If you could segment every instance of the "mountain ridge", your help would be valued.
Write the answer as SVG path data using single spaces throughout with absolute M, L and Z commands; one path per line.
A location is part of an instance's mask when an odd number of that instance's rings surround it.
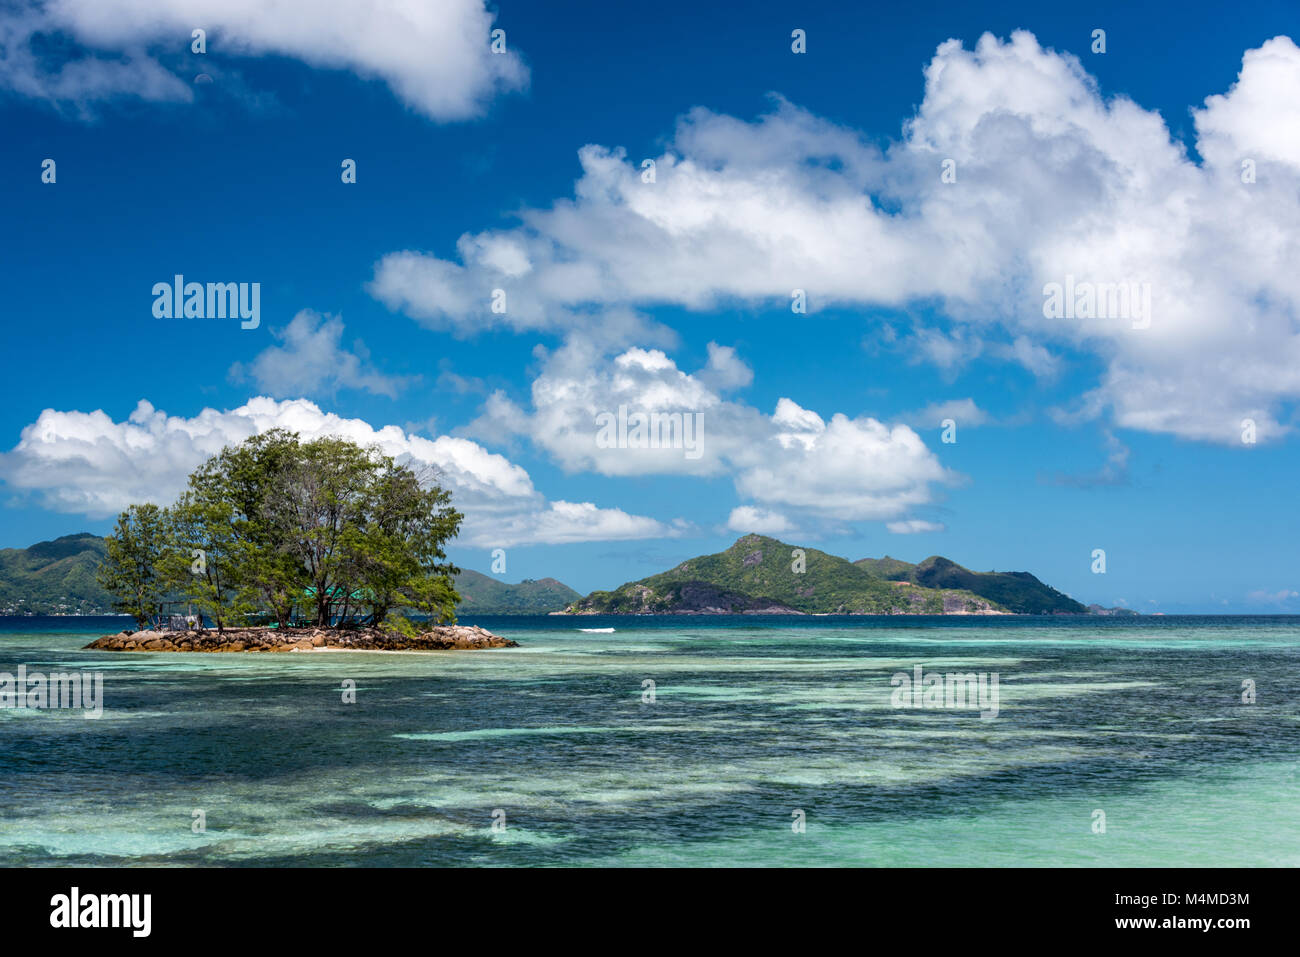
M 111 600 L 95 579 L 95 573 L 105 553 L 105 539 L 84 531 L 37 543 L 25 549 L 13 548 L 0 549 L 0 614 L 12 615 L 33 614 L 113 614 Z
M 914 564 L 887 556 L 853 561 L 812 548 L 800 548 L 767 536 L 745 535 L 723 552 L 692 558 L 667 571 L 585 596 L 551 577 L 511 584 L 466 568 L 455 579 L 463 599 L 458 613 L 473 615 L 570 614 L 908 614 L 1130 614 L 1126 611 L 1087 607 L 1025 572 L 975 572 L 937 554 Z M 83 532 L 37 543 L 25 549 L 0 549 L 0 614 L 112 614 L 111 601 L 94 578 L 105 547 L 102 537 Z
M 887 557 L 880 559 L 860 559 L 854 563 L 887 580 L 906 581 L 925 587 L 940 587 L 965 589 L 1004 606 L 1018 614 L 1084 614 L 1089 612 L 1086 606 L 1042 582 L 1029 572 L 975 572 L 941 556 L 933 555 L 914 565 Z
M 596 591 L 569 605 L 563 613 L 578 615 L 609 614 L 749 614 L 767 612 L 806 614 L 1011 614 L 1013 609 L 972 589 L 886 578 L 870 569 L 817 549 L 794 546 L 764 535 L 744 535 L 723 552 L 692 558 L 667 571 L 619 586 L 611 591 Z
M 507 583 L 470 569 L 462 569 L 456 580 L 456 587 L 463 599 L 457 609 L 458 614 L 512 615 L 517 614 L 545 614 L 558 609 L 581 597 L 579 592 L 553 578 L 527 579 L 515 584 Z

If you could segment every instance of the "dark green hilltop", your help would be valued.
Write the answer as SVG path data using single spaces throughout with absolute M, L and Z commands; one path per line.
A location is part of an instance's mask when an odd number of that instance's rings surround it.
M 114 614 L 111 598 L 97 583 L 95 573 L 105 554 L 105 539 L 87 532 L 35 544 L 25 549 L 12 548 L 0 550 L 0 615 Z M 458 607 L 458 615 L 513 615 L 544 614 L 562 609 L 581 595 L 552 577 L 509 584 L 471 570 L 463 570 L 456 578 L 456 587 L 463 600 Z
M 1088 614 L 1090 609 L 1024 572 L 974 572 L 938 555 L 915 565 L 890 558 L 850 561 L 816 549 L 802 548 L 760 535 L 746 535 L 722 552 L 687 560 L 671 570 L 620 586 L 612 591 L 596 591 L 566 608 L 569 614 L 773 613 L 849 614 Z
M 510 584 L 472 570 L 462 570 L 455 580 L 456 588 L 462 599 L 457 609 L 458 615 L 515 615 L 544 614 L 561 609 L 581 596 L 578 592 L 553 578 L 526 580 L 516 584 Z
M 1017 614 L 1087 613 L 1087 607 L 1045 584 L 1028 572 L 974 572 L 944 557 L 932 556 L 915 565 L 887 557 L 880 559 L 861 559 L 853 564 L 889 581 L 905 581 L 927 588 L 968 590 Z
M 92 534 L 80 533 L 38 543 L 25 549 L 11 548 L 0 550 L 0 614 L 12 615 L 35 614 L 113 614 L 111 597 L 96 582 L 96 572 L 105 554 L 105 539 Z

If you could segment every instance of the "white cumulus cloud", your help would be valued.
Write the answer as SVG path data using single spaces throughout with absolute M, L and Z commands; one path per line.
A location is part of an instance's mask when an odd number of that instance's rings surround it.
M 1283 435 L 1282 410 L 1300 391 L 1300 108 L 1300 48 L 1280 36 L 1245 54 L 1237 84 L 1193 112 L 1200 163 L 1172 136 L 1161 115 L 1122 96 L 1107 97 L 1075 56 L 1043 48 L 1030 32 L 1018 31 L 1005 41 L 986 33 L 970 50 L 954 39 L 941 44 L 928 65 L 919 109 L 887 148 L 782 100 L 752 123 L 697 107 L 682 117 L 667 149 L 656 160 L 656 182 L 641 181 L 639 159 L 610 146 L 588 145 L 578 151 L 581 174 L 572 197 L 522 212 L 515 228 L 462 236 L 454 261 L 405 250 L 378 261 L 371 292 L 426 324 L 468 334 L 493 323 L 521 329 L 567 329 L 604 310 L 665 304 L 706 311 L 736 300 L 788 309 L 792 290 L 805 289 L 810 306 L 939 307 L 947 322 L 901 336 L 925 359 L 949 370 L 979 355 L 1018 362 L 1043 379 L 1056 378 L 1071 354 L 1098 359 L 1099 377 L 1068 413 L 1077 417 L 1107 416 L 1118 426 L 1238 445 L 1243 418 L 1255 420 L 1261 442 Z M 1044 286 L 1073 280 L 1077 287 L 1131 283 L 1150 290 L 1151 314 L 1069 319 L 1044 316 Z M 508 312 L 490 315 L 487 304 L 495 287 L 508 293 Z M 955 183 L 940 179 L 945 160 L 955 163 Z M 1254 182 L 1242 181 L 1244 160 L 1256 164 Z
M 268 347 L 248 363 L 235 363 L 230 370 L 230 378 L 236 382 L 250 380 L 262 391 L 276 397 L 312 395 L 332 395 L 339 389 L 357 389 L 394 398 L 415 378 L 384 375 L 370 364 L 368 351 L 360 340 L 355 341 L 350 352 L 342 343 L 344 325 L 340 318 L 302 309 L 283 329 L 271 331 L 281 345 Z
M 728 371 L 720 378 L 733 384 L 745 378 L 738 370 L 749 370 L 731 350 L 713 345 L 705 368 L 692 374 L 683 370 L 662 350 L 631 347 L 611 358 L 582 337 L 543 355 L 541 370 L 531 385 L 531 408 L 523 408 L 502 393 L 494 393 L 466 432 L 499 440 L 520 435 L 551 455 L 564 469 L 624 477 L 652 475 L 730 476 L 739 495 L 761 507 L 731 513 L 733 518 L 774 520 L 772 509 L 792 507 L 827 521 L 899 519 L 908 509 L 934 501 L 934 486 L 955 480 L 908 425 L 889 425 L 869 416 L 834 413 L 829 420 L 783 396 L 770 415 L 716 391 L 720 368 Z M 676 433 L 665 427 L 656 446 L 631 441 L 633 415 L 675 416 L 688 427 L 680 444 L 667 441 Z M 621 418 L 629 422 L 626 443 L 611 432 L 602 438 L 602 422 Z
M 108 517 L 132 503 L 150 501 L 165 505 L 176 498 L 192 470 L 224 447 L 274 428 L 285 428 L 308 440 L 328 435 L 345 437 L 363 446 L 375 445 L 398 461 L 437 468 L 440 482 L 453 493 L 453 505 L 466 515 L 459 543 L 494 547 L 657 537 L 676 535 L 679 528 L 617 509 L 564 501 L 546 501 L 523 468 L 467 439 L 444 435 L 432 439 L 409 433 L 396 426 L 373 427 L 363 420 L 339 417 L 304 399 L 280 401 L 258 396 L 227 412 L 206 408 L 192 418 L 169 416 L 142 399 L 126 421 L 117 422 L 101 410 L 90 412 L 46 410 L 24 430 L 16 447 L 0 457 L 0 475 L 12 490 L 33 494 L 45 508 L 97 517 Z
M 504 54 L 489 50 L 494 16 L 480 0 L 194 0 L 21 0 L 0 14 L 0 85 L 26 96 L 80 106 L 123 95 L 159 101 L 186 101 L 192 98 L 188 77 L 182 79 L 168 66 L 174 59 L 164 51 L 190 51 L 192 30 L 207 32 L 207 54 L 216 59 L 269 55 L 291 57 L 316 68 L 348 70 L 363 78 L 383 80 L 398 98 L 419 113 L 437 120 L 460 120 L 480 114 L 493 95 L 526 86 L 528 71 L 508 42 Z M 44 36 L 70 37 L 86 54 L 57 64 L 46 63 L 33 42 Z
M 777 512 L 749 506 L 740 506 L 732 509 L 727 522 L 727 529 L 742 533 L 753 533 L 773 535 L 784 533 L 790 530 L 792 526 L 785 516 Z

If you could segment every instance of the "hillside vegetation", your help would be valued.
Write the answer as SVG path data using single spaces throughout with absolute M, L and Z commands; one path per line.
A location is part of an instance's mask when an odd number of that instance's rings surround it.
M 766 536 L 745 535 L 724 552 L 692 558 L 668 571 L 620 586 L 612 591 L 596 591 L 566 608 L 572 614 L 725 613 L 893 614 L 998 613 L 1006 610 L 997 602 L 961 588 L 919 586 L 913 583 L 887 580 L 847 560 L 816 549 L 795 547 Z
M 104 538 L 87 533 L 80 533 L 42 542 L 25 549 L 11 548 L 0 550 L 0 613 L 11 615 L 34 614 L 112 614 L 111 599 L 96 581 L 96 572 L 105 554 Z
M 560 610 L 581 596 L 578 592 L 553 578 L 523 581 L 517 584 L 510 584 L 471 570 L 461 570 L 454 583 L 462 598 L 458 611 L 462 614 L 516 615 L 543 614 Z
M 915 565 L 887 557 L 880 559 L 860 559 L 855 565 L 885 580 L 910 582 L 924 587 L 962 589 L 983 597 L 1019 614 L 1089 613 L 1087 607 L 1045 584 L 1028 572 L 974 572 L 946 558 L 932 556 Z

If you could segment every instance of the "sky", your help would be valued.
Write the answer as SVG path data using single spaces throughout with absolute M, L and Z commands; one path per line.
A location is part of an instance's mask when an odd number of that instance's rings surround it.
M 552 576 L 583 592 L 654 574 L 754 531 L 849 558 L 946 556 L 975 570 L 1027 570 L 1081 601 L 1166 613 L 1300 612 L 1294 475 L 1300 465 L 1300 9 L 1287 2 L 1080 5 L 1052 11 L 1037 3 L 793 4 L 482 3 L 478 0 L 285 0 L 272 8 L 253 0 L 53 0 L 0 4 L 0 104 L 6 400 L 0 408 L 0 547 L 19 547 L 75 531 L 105 532 L 130 502 L 171 502 L 194 467 L 225 446 L 272 427 L 347 436 L 438 472 L 466 520 L 449 554 L 461 566 L 489 573 L 501 548 L 507 581 Z M 156 285 L 257 282 L 257 319 L 161 315 Z M 688 440 L 638 448 L 637 415 L 679 415 Z

